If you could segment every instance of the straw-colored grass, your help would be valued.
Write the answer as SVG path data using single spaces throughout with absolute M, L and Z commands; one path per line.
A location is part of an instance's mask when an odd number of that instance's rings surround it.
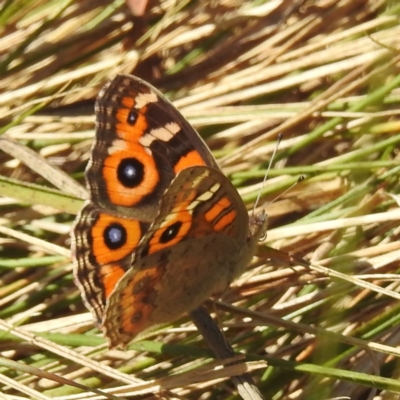
M 133 16 L 124 1 L 5 1 L 0 5 L 0 114 L 1 118 L 0 159 L 0 399 L 78 399 L 99 396 L 98 390 L 126 398 L 240 399 L 230 377 L 248 372 L 265 399 L 399 399 L 400 291 L 399 185 L 400 163 L 400 51 L 399 4 L 390 0 L 244 1 L 150 1 L 143 16 Z M 236 363 L 224 365 L 215 359 L 188 316 L 129 346 L 128 350 L 108 350 L 82 302 L 72 278 L 69 230 L 85 195 L 83 173 L 94 134 L 93 102 L 102 85 L 118 73 L 133 73 L 152 83 L 170 98 L 206 140 L 224 170 L 251 209 L 258 194 L 263 193 L 257 207 L 269 213 L 269 231 L 250 267 L 219 300 L 206 304 L 239 357 Z M 283 136 L 266 183 L 262 182 L 279 134 Z

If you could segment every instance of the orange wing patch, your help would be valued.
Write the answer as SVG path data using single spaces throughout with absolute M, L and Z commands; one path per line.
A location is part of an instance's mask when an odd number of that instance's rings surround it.
M 225 197 L 221 199 L 210 208 L 205 214 L 205 219 L 210 223 L 216 219 L 223 211 L 231 206 L 231 202 Z
M 135 104 L 134 99 L 124 98 L 123 103 L 124 107 L 121 107 L 116 113 L 116 117 L 118 122 L 116 124 L 116 132 L 119 138 L 127 142 L 137 142 L 147 129 L 148 125 L 146 119 L 146 112 L 148 108 L 144 107 L 139 110 L 133 108 L 134 104 Z
M 91 234 L 93 242 L 92 246 L 93 254 L 98 264 L 110 264 L 126 257 L 136 248 L 142 236 L 142 229 L 139 221 L 135 220 L 128 220 L 123 218 L 119 218 L 106 214 L 100 213 L 96 222 L 91 229 Z M 121 240 L 119 243 L 113 244 L 112 249 L 107 242 L 107 231 L 114 226 L 114 227 L 121 230 Z
M 121 308 L 122 312 L 118 321 L 113 321 L 111 316 L 108 321 L 105 321 L 107 325 L 103 325 L 103 329 L 109 333 L 110 345 L 114 347 L 119 345 L 128 339 L 114 334 L 114 330 L 111 324 L 116 323 L 121 325 L 122 334 L 130 338 L 135 336 L 147 328 L 152 325 L 151 318 L 151 314 L 154 310 L 154 297 L 156 294 L 155 289 L 162 279 L 163 270 L 155 265 L 136 272 L 124 287 L 124 290 L 118 299 L 118 303 Z
M 143 198 L 154 190 L 160 179 L 154 159 L 140 144 L 129 143 L 129 148 L 120 150 L 116 147 L 109 149 L 110 156 L 105 159 L 102 170 L 103 179 L 107 186 L 107 193 L 110 200 L 113 204 L 123 206 L 133 206 L 140 202 Z M 143 168 L 142 173 L 143 175 L 138 185 L 134 187 L 127 187 L 123 185 L 118 174 L 122 161 L 128 159 L 132 159 L 132 154 L 139 165 Z
M 193 150 L 181 157 L 174 167 L 174 171 L 176 174 L 180 171 L 187 168 L 194 166 L 205 166 L 206 164 L 202 157 L 201 156 L 196 150 Z
M 192 188 L 187 189 L 182 187 L 180 192 L 175 194 L 175 200 L 176 206 L 170 211 L 169 215 L 155 231 L 149 240 L 148 253 L 150 254 L 164 249 L 165 248 L 170 247 L 176 244 L 186 237 L 192 225 L 193 216 L 192 215 L 193 210 L 189 206 L 193 201 L 198 193 Z
M 233 210 L 231 211 L 219 219 L 219 221 L 214 225 L 214 229 L 217 231 L 221 231 L 225 229 L 228 226 L 233 223 L 237 216 L 237 214 L 235 210 Z
M 112 264 L 110 265 L 103 265 L 99 271 L 99 275 L 103 285 L 105 292 L 104 294 L 106 299 L 110 296 L 119 280 L 121 279 L 125 272 L 118 264 Z
M 165 248 L 170 247 L 178 243 L 186 236 L 190 229 L 192 224 L 192 217 L 191 213 L 184 210 L 182 210 L 172 219 L 167 220 L 161 227 L 155 231 L 152 237 L 149 242 L 149 247 L 148 254 L 163 250 Z
M 234 221 L 238 213 L 234 210 L 232 210 L 223 215 L 224 212 L 232 206 L 231 202 L 227 197 L 223 197 L 208 210 L 205 214 L 205 218 L 209 223 L 214 224 L 213 227 L 216 231 L 221 231 Z

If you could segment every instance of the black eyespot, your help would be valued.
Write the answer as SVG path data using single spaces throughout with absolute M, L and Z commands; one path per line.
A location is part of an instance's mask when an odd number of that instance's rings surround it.
M 134 325 L 138 323 L 143 317 L 143 312 L 139 310 L 139 311 L 136 312 L 132 315 L 131 320 L 132 324 L 134 324 Z
M 117 175 L 118 179 L 122 185 L 128 188 L 133 188 L 137 186 L 142 183 L 144 176 L 144 167 L 142 163 L 135 158 L 125 158 L 119 163 L 117 170 Z
M 134 125 L 136 123 L 137 119 L 137 112 L 135 110 L 131 110 L 128 115 L 127 118 L 127 123 L 131 125 Z
M 113 223 L 109 225 L 106 228 L 103 233 L 104 242 L 110 250 L 114 250 L 118 249 L 123 246 L 126 242 L 127 238 L 127 233 L 125 228 L 121 224 L 117 223 Z
M 166 243 L 174 239 L 178 233 L 182 225 L 182 222 L 178 221 L 166 228 L 160 237 L 160 242 L 162 243 Z

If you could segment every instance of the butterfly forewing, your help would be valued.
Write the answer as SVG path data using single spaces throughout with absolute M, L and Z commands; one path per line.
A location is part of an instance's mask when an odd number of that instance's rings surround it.
M 171 181 L 180 170 L 196 165 L 207 165 L 218 168 L 215 160 L 198 134 L 170 102 L 166 99 L 153 87 L 137 78 L 126 75 L 119 75 L 102 90 L 96 102 L 96 137 L 86 175 L 93 202 L 110 211 L 116 211 L 128 217 L 132 217 L 151 222 L 158 209 L 159 199 L 167 188 Z

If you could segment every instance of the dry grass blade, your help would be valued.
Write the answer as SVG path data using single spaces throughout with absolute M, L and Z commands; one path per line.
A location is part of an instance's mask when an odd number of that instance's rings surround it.
M 0 114 L 2 123 L 0 145 L 0 355 L 5 362 L 0 367 L 0 399 L 61 399 L 102 398 L 95 388 L 110 396 L 133 398 L 238 399 L 247 383 L 231 377 L 249 373 L 261 397 L 278 400 L 342 398 L 391 400 L 398 395 L 400 329 L 399 230 L 400 58 L 399 5 L 386 0 L 343 0 L 240 2 L 232 0 L 207 2 L 173 1 L 136 2 L 119 0 L 90 2 L 17 0 L 3 2 L 0 11 Z M 234 365 L 212 360 L 212 354 L 187 316 L 133 344 L 125 351 L 107 349 L 105 342 L 95 329 L 74 284 L 71 271 L 69 230 L 86 194 L 83 175 L 94 133 L 94 100 L 103 84 L 118 73 L 132 73 L 152 83 L 178 106 L 183 113 L 198 129 L 251 210 L 259 191 L 271 225 L 253 263 L 210 310 L 236 355 Z M 262 180 L 279 133 L 284 135 L 265 188 Z M 38 378 L 37 370 L 83 385 L 78 389 L 61 380 Z M 141 6 L 132 16 L 131 6 Z

